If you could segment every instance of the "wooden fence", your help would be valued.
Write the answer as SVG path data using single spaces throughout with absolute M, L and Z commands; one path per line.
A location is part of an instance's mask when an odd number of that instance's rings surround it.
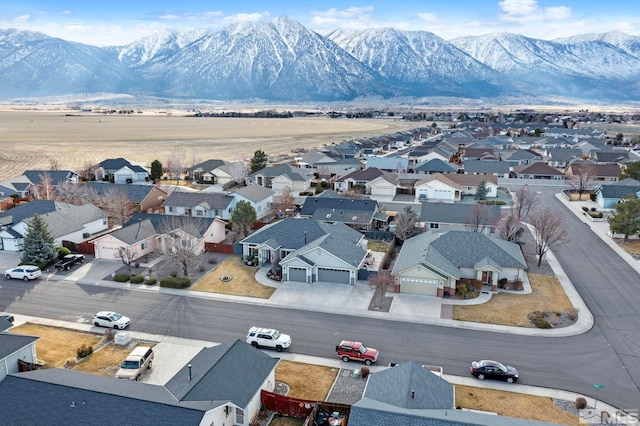
M 317 401 L 315 401 L 293 398 L 263 390 L 261 392 L 261 402 L 263 407 L 271 411 L 291 417 L 302 418 L 307 418 L 317 404 Z

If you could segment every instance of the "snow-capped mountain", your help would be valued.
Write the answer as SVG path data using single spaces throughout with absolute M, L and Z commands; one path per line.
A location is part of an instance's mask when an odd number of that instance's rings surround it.
M 382 75 L 398 82 L 410 85 L 411 90 L 422 89 L 422 95 L 447 93 L 452 96 L 487 96 L 488 94 L 508 91 L 509 85 L 504 83 L 504 76 L 463 52 L 450 43 L 431 33 L 423 31 L 402 31 L 389 28 L 358 31 L 337 30 L 327 36 L 357 59 Z M 499 88 L 501 81 L 503 86 Z
M 418 99 L 434 96 L 444 96 L 483 99 L 505 96 L 546 98 L 571 97 L 601 101 L 640 100 L 640 38 L 615 31 L 602 34 L 587 34 L 547 41 L 507 33 L 459 38 L 447 41 L 427 31 L 403 31 L 389 28 L 358 31 L 336 30 L 325 37 L 286 17 L 280 17 L 268 22 L 235 24 L 217 31 L 202 29 L 162 31 L 125 46 L 97 47 L 67 41 L 32 32 L 0 29 L 0 99 L 107 92 L 162 97 L 231 100 L 257 99 L 288 102 L 315 101 L 347 101 L 362 97 Z

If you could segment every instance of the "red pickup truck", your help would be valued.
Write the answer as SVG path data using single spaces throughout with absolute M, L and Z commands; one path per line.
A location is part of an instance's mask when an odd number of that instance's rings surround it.
M 336 347 L 336 351 L 339 357 L 345 362 L 352 360 L 363 361 L 367 366 L 377 361 L 379 353 L 377 349 L 367 347 L 360 342 L 350 341 L 343 341 L 338 345 Z

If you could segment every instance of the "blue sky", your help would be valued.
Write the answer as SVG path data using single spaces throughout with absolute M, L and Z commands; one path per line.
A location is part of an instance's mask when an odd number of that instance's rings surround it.
M 634 0 L 437 0 L 421 0 L 319 1 L 273 1 L 237 0 L 233 1 L 193 0 L 174 1 L 162 0 L 148 1 L 124 0 L 1 0 L 0 5 L 0 28 L 39 31 L 51 36 L 99 46 L 122 45 L 162 29 L 173 28 L 219 28 L 239 21 L 268 21 L 276 17 L 285 15 L 322 34 L 338 28 L 362 29 L 380 27 L 391 27 L 407 30 L 429 31 L 445 39 L 498 32 L 509 32 L 542 39 L 548 39 L 586 33 L 599 33 L 617 30 L 633 35 L 640 35 L 640 9 Z

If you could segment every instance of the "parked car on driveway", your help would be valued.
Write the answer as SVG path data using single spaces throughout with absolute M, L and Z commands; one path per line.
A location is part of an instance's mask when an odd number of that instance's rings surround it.
M 21 279 L 27 281 L 41 277 L 42 273 L 39 267 L 31 265 L 22 265 L 17 267 L 9 269 L 5 271 L 5 279 Z
M 488 379 L 503 380 L 512 383 L 516 382 L 519 378 L 519 372 L 513 367 L 494 360 L 481 360 L 472 362 L 471 367 L 471 374 L 481 380 Z
M 291 339 L 289 335 L 281 333 L 277 330 L 257 327 L 251 327 L 248 333 L 246 340 L 248 343 L 257 348 L 262 347 L 267 347 L 275 349 L 279 352 L 289 347 L 291 343 Z
M 81 254 L 70 254 L 65 256 L 53 266 L 57 269 L 64 270 L 69 270 L 74 264 L 79 263 L 83 263 L 85 259 L 85 256 Z
M 352 360 L 363 361 L 367 366 L 377 361 L 379 353 L 377 349 L 367 347 L 360 342 L 350 341 L 343 341 L 336 347 L 336 351 L 339 357 L 345 362 Z
M 101 311 L 94 315 L 92 321 L 95 326 L 98 326 L 116 329 L 123 329 L 130 325 L 130 319 L 116 312 L 106 311 Z
M 11 314 L 3 312 L 0 312 L 0 319 L 4 319 L 12 323 L 14 322 L 14 316 Z

